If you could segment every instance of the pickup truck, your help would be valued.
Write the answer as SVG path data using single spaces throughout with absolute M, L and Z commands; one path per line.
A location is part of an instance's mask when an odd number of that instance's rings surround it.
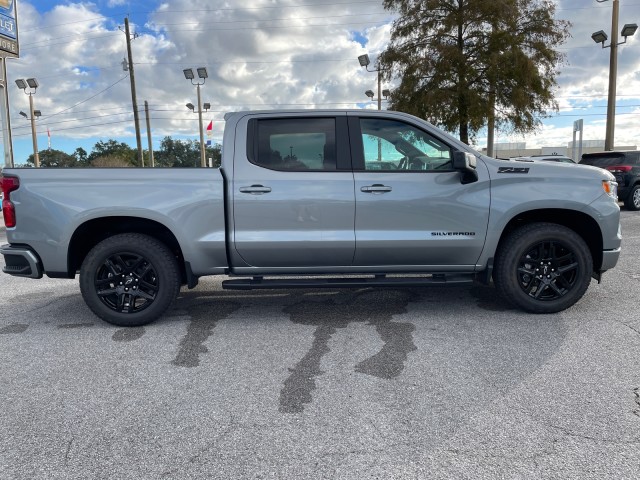
M 593 277 L 599 282 L 603 272 L 615 266 L 620 253 L 621 239 L 615 177 L 605 170 L 591 166 L 505 161 L 489 158 L 423 120 L 400 112 L 362 110 L 244 111 L 226 114 L 221 169 L 4 169 L 2 181 L 3 211 L 9 243 L 0 248 L 6 264 L 4 273 L 22 277 L 79 278 L 80 291 L 89 308 L 101 319 L 119 326 L 142 326 L 162 316 L 175 300 L 182 286 L 194 288 L 202 276 L 227 275 L 221 286 L 234 289 L 350 287 L 414 287 L 492 282 L 506 301 L 528 312 L 549 313 L 569 308 L 583 296 Z

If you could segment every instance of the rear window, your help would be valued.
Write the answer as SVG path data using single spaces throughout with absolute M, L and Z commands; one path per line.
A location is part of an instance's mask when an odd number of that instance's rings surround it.
M 602 155 L 584 155 L 580 163 L 583 164 L 595 166 L 603 168 L 605 167 L 626 164 L 632 164 L 637 163 L 634 155 L 616 154 L 612 155 L 610 154 L 608 155 L 604 154 Z

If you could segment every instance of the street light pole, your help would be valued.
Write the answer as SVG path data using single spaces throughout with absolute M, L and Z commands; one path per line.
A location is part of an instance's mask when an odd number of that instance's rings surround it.
M 608 104 L 607 109 L 606 131 L 605 142 L 605 151 L 610 151 L 614 149 L 614 136 L 615 122 L 616 100 L 617 70 L 618 29 L 619 7 L 619 0 L 613 0 L 612 24 L 611 31 L 611 45 L 610 56 L 609 79 Z
M 368 54 L 365 54 L 358 57 L 358 60 L 361 66 L 365 68 L 369 72 L 377 72 L 377 93 L 378 91 L 377 106 L 378 110 L 381 110 L 382 95 L 381 80 L 381 69 L 378 63 L 376 63 L 376 67 L 371 70 L 369 69 L 370 61 Z M 366 96 L 369 96 L 368 92 Z M 370 98 L 373 96 L 371 94 Z
M 23 90 L 25 94 L 29 96 L 30 116 L 32 135 L 34 162 L 36 168 L 40 168 L 40 163 L 38 150 L 36 129 L 35 124 L 35 119 L 33 99 L 39 85 L 38 81 L 34 78 L 29 78 L 25 80 L 23 79 L 16 79 L 15 82 L 18 87 Z M 26 117 L 26 113 L 22 112 L 20 113 Z M 27 88 L 30 88 L 29 92 L 27 92 Z M 38 116 L 40 113 L 38 110 Z
M 195 77 L 193 69 L 189 68 L 183 70 L 185 78 L 191 81 L 192 85 L 196 85 L 197 89 L 198 114 L 199 122 L 201 167 L 206 167 L 206 154 L 204 140 L 204 135 L 202 119 L 202 104 L 201 99 L 200 86 L 204 84 L 208 75 L 207 69 L 204 67 L 198 67 L 196 70 L 199 78 L 203 81 L 194 82 Z M 193 105 L 188 102 L 187 107 L 191 110 L 193 110 Z M 207 107 L 210 104 L 206 104 Z
M 603 48 L 610 48 L 610 56 L 609 79 L 606 127 L 605 146 L 605 150 L 610 151 L 614 149 L 615 113 L 616 109 L 617 64 L 617 54 L 618 46 L 627 42 L 627 37 L 634 35 L 638 27 L 637 24 L 625 24 L 620 35 L 624 37 L 624 41 L 618 42 L 619 4 L 619 0 L 613 0 L 611 36 L 611 41 L 609 45 L 605 46 L 605 42 L 608 38 L 605 32 L 601 30 L 592 34 L 592 39 L 597 43 L 601 43 Z M 609 0 L 597 0 L 599 4 Z
M 35 120 L 33 99 L 33 95 L 29 95 L 30 117 L 31 126 L 32 134 L 32 140 L 33 146 L 35 167 L 39 168 L 40 165 L 38 149 L 36 129 Z
M 199 121 L 200 150 L 201 158 L 201 167 L 206 167 L 206 158 L 204 142 L 203 120 L 202 117 L 202 106 L 200 88 L 200 83 L 198 83 L 197 86 L 198 115 Z

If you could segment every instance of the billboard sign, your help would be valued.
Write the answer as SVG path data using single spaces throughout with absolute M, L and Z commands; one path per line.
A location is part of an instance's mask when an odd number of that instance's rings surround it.
M 9 57 L 7 56 L 19 57 L 18 39 L 16 7 L 16 0 L 0 0 L 0 56 Z

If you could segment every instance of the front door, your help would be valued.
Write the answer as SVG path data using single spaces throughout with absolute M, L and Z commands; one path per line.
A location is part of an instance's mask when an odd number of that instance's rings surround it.
M 431 132 L 403 121 L 360 116 L 350 119 L 356 200 L 356 250 L 354 265 L 407 266 L 474 266 L 481 253 L 487 230 L 490 196 L 488 173 L 482 164 L 478 165 L 479 181 L 463 185 L 460 181 L 460 172 L 453 170 L 452 158 L 453 150 L 443 139 L 437 137 L 437 132 Z

